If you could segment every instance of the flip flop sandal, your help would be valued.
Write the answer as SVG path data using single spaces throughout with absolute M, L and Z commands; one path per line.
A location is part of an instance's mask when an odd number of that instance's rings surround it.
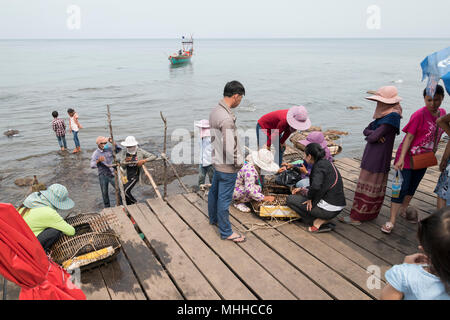
M 355 221 L 351 220 L 350 216 L 346 216 L 344 217 L 339 217 L 338 220 L 343 223 L 356 226 L 361 225 L 361 222 L 359 221 Z
M 329 222 L 324 224 L 323 223 L 322 227 L 329 227 L 334 230 L 336 226 L 337 225 L 331 222 Z
M 314 225 L 308 228 L 308 231 L 311 233 L 320 233 L 332 231 L 332 228 L 328 226 L 327 227 L 325 223 L 323 226 L 322 224 L 320 228 L 315 227 Z
M 390 234 L 392 231 L 394 227 L 394 226 L 391 222 L 387 222 L 381 227 L 381 231 L 387 234 Z
M 250 208 L 245 205 L 245 204 L 242 203 L 236 204 L 237 203 L 233 204 L 235 208 L 242 212 L 247 213 L 249 213 L 251 211 Z
M 235 240 L 243 237 L 242 235 L 238 234 L 238 236 L 231 238 L 226 238 L 222 240 L 224 240 L 233 241 L 231 242 L 238 243 L 242 243 L 246 241 L 246 238 L 242 238 L 244 239 L 240 241 L 235 241 Z

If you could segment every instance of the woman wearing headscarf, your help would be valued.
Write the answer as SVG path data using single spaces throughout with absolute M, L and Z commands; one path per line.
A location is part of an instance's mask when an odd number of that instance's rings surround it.
M 400 133 L 400 122 L 402 115 L 402 109 L 399 103 L 402 99 L 398 95 L 397 87 L 392 86 L 382 87 L 371 96 L 366 99 L 378 102 L 373 117 L 374 120 L 366 127 L 363 133 L 367 142 L 361 162 L 361 170 L 354 196 L 353 205 L 349 216 L 339 218 L 340 221 L 346 223 L 354 225 L 358 225 L 363 221 L 369 221 L 377 218 L 383 204 L 385 195 L 395 137 Z
M 29 195 L 18 209 L 18 211 L 22 216 L 29 227 L 36 236 L 46 252 L 50 251 L 51 247 L 60 237 L 64 233 L 65 235 L 72 236 L 75 234 L 75 229 L 60 216 L 57 210 L 68 210 L 74 208 L 74 202 L 68 196 L 68 191 L 63 185 L 57 184 L 53 184 L 46 190 L 33 193 Z

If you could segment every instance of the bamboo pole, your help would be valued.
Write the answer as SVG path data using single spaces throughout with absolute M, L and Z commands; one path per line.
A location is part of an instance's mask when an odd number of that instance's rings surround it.
M 167 121 L 165 117 L 163 116 L 162 111 L 160 111 L 160 115 L 164 123 L 164 139 L 163 152 L 164 156 L 166 156 L 167 140 Z M 163 161 L 164 169 L 164 200 L 166 199 L 167 195 L 167 165 L 166 161 Z
M 115 184 L 116 206 L 118 206 L 120 202 L 120 195 L 122 199 L 122 204 L 125 208 L 127 212 L 128 212 L 122 180 L 120 176 L 120 167 L 121 166 L 117 165 L 114 171 L 115 180 Z M 115 164 L 118 164 L 116 154 L 116 146 L 115 141 L 113 136 L 112 123 L 110 109 L 108 104 L 107 107 L 107 114 L 111 140 L 113 147 L 112 146 L 113 159 Z M 120 188 L 120 193 L 119 191 Z
M 155 192 L 160 200 L 164 201 L 164 200 L 161 195 L 157 186 L 153 178 L 146 167 L 144 166 L 146 165 L 142 165 L 142 170 L 143 168 L 144 172 L 149 179 L 155 191 Z
M 180 184 L 184 189 L 187 193 L 189 193 L 191 192 L 185 185 L 182 181 L 175 168 L 172 163 L 168 160 L 165 154 L 161 154 L 161 156 L 169 165 L 172 169 Z

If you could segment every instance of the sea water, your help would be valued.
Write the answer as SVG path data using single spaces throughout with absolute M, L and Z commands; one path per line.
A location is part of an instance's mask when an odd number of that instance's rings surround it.
M 175 68 L 169 66 L 168 56 L 180 48 L 179 39 L 160 40 L 0 40 L 0 133 L 10 129 L 20 129 L 19 137 L 0 137 L 0 202 L 14 202 L 25 191 L 12 183 L 17 178 L 37 174 L 48 182 L 64 181 L 69 189 L 91 186 L 99 202 L 101 198 L 95 171 L 88 167 L 89 154 L 95 149 L 95 138 L 100 135 L 109 136 L 105 106 L 110 104 L 115 137 L 119 141 L 132 134 L 152 152 L 159 153 L 162 148 L 163 124 L 159 114 L 161 110 L 168 121 L 169 144 L 174 145 L 170 135 L 178 128 L 194 132 L 194 121 L 208 118 L 210 111 L 222 97 L 224 85 L 231 80 L 238 80 L 245 86 L 246 94 L 240 106 L 235 109 L 238 126 L 244 130 L 253 130 L 258 119 L 267 112 L 302 104 L 307 108 L 313 125 L 328 129 L 348 131 L 350 135 L 342 137 L 343 151 L 340 156 L 361 156 L 365 142 L 361 131 L 371 122 L 376 103 L 364 99 L 367 91 L 387 85 L 396 85 L 402 100 L 404 126 L 413 112 L 424 105 L 422 94 L 426 82 L 421 82 L 420 62 L 429 54 L 449 46 L 450 39 L 244 39 L 237 40 L 196 39 L 194 45 L 195 51 L 191 64 Z M 51 125 L 51 112 L 55 110 L 66 120 L 68 107 L 75 109 L 84 128 L 79 134 L 83 155 L 58 154 L 59 147 Z M 72 135 L 67 133 L 66 138 L 69 148 L 74 148 Z M 347 106 L 361 106 L 361 110 L 348 110 Z M 86 175 L 91 178 L 78 181 L 80 175 Z M 442 107 L 448 106 L 446 98 Z M 81 163 L 77 157 L 85 159 Z

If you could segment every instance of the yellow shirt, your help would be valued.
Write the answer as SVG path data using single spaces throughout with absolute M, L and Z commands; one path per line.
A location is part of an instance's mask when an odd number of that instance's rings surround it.
M 75 229 L 62 218 L 58 213 L 58 212 L 50 207 L 46 206 L 47 207 L 42 207 L 30 209 L 23 217 L 25 221 L 28 225 L 36 237 L 43 231 L 48 228 L 52 228 L 60 231 L 69 236 L 73 236 L 75 233 Z

